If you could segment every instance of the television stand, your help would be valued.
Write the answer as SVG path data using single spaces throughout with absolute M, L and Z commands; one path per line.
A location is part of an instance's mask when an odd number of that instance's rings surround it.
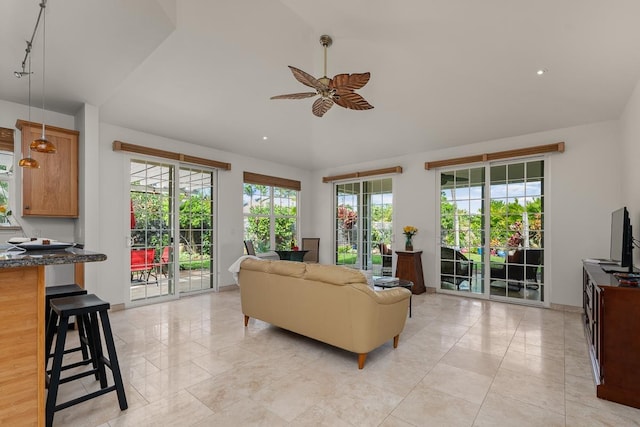
M 606 273 L 598 263 L 583 262 L 583 322 L 596 385 L 597 397 L 640 409 L 640 369 L 638 369 L 638 358 L 640 354 L 640 334 L 638 330 L 640 323 L 640 287 L 622 286 L 613 274 Z

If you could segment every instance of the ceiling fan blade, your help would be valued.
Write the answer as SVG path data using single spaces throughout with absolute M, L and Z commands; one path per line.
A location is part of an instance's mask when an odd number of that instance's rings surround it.
M 275 96 L 273 96 L 269 99 L 303 99 L 315 96 L 317 95 L 317 92 L 306 92 L 302 93 L 298 93 L 286 94 Z
M 343 93 L 338 93 L 339 96 L 334 98 L 335 103 L 342 107 L 349 109 L 356 110 L 364 110 L 373 109 L 374 107 L 367 102 L 364 98 L 355 92 L 348 91 Z
M 319 91 L 327 90 L 327 86 L 320 82 L 320 81 L 309 74 L 293 66 L 288 66 L 296 79 L 301 83 L 307 86 L 315 89 Z
M 331 82 L 330 87 L 339 90 L 348 90 L 352 91 L 361 88 L 367 84 L 370 78 L 370 72 L 365 73 L 343 74 L 339 74 L 334 77 Z
M 325 98 L 319 98 L 313 103 L 312 110 L 313 114 L 317 116 L 317 117 L 321 117 L 331 108 L 334 103 L 331 99 Z

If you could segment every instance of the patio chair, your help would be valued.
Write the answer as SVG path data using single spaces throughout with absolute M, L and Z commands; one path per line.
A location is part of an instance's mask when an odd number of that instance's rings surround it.
M 456 286 L 456 290 L 460 290 L 460 286 L 463 282 L 467 281 L 470 289 L 471 285 L 473 272 L 473 261 L 469 259 L 459 251 L 449 247 L 441 247 L 441 282 L 445 282 L 450 283 Z
M 151 276 L 155 278 L 157 284 L 157 274 L 154 270 L 160 265 L 155 262 L 155 248 L 145 248 L 141 249 L 131 249 L 131 261 L 130 265 L 131 275 L 131 281 L 137 280 L 138 281 L 143 281 L 148 283 Z M 137 274 L 137 279 L 134 278 Z
M 380 242 L 378 246 L 380 252 L 382 265 L 382 276 L 392 276 L 392 251 L 386 243 Z
M 319 263 L 319 244 L 320 238 L 302 238 L 301 240 L 302 250 L 309 251 L 304 254 L 303 262 L 314 263 Z
M 160 258 L 160 267 L 162 274 L 166 277 L 167 277 L 170 260 L 171 249 L 173 249 L 169 246 L 164 246 L 162 254 Z
M 244 243 L 247 255 L 251 255 L 255 256 L 256 254 L 253 243 L 251 240 L 244 240 Z
M 538 289 L 539 285 L 537 277 L 538 268 L 542 264 L 543 254 L 543 249 L 520 249 L 508 258 L 507 263 L 491 263 L 490 273 L 491 275 L 491 281 L 501 281 L 506 282 L 509 287 L 514 288 L 521 289 L 525 287 L 529 289 Z

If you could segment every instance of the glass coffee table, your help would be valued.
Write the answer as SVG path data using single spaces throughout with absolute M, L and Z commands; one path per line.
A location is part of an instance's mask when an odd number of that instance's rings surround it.
M 413 282 L 404 279 L 400 279 L 395 277 L 391 277 L 373 276 L 373 283 L 374 287 L 385 289 L 398 287 L 402 287 L 407 289 L 412 292 Z M 409 313 L 410 319 L 412 315 L 412 293 L 410 298 Z

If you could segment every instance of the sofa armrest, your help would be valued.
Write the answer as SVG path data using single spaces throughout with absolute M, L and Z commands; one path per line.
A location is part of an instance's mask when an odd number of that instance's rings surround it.
M 376 303 L 384 305 L 388 305 L 397 303 L 404 300 L 408 300 L 411 296 L 411 291 L 403 287 L 391 288 L 373 291 L 366 285 L 366 289 L 370 292 Z

